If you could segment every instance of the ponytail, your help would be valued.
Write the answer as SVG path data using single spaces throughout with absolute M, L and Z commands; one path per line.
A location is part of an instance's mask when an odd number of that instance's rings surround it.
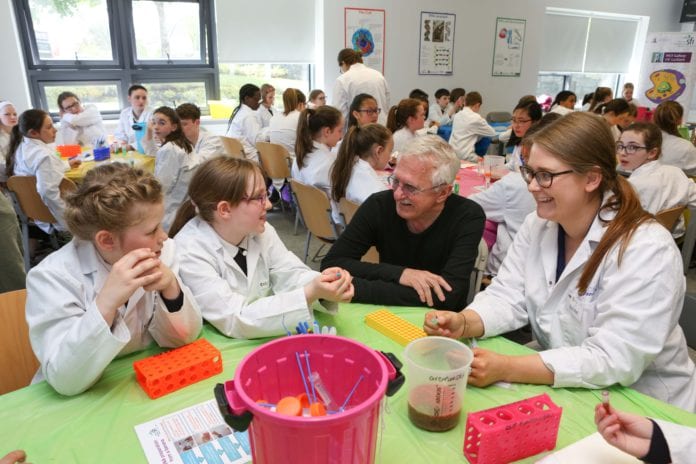
M 387 121 L 386 126 L 393 134 L 399 128 L 396 121 L 397 113 L 398 109 L 396 105 L 395 105 L 390 108 L 387 117 Z
M 253 84 L 245 84 L 240 88 L 239 93 L 239 103 L 232 113 L 229 119 L 228 123 L 227 132 L 228 132 L 235 117 L 241 108 L 241 107 L 244 102 L 245 98 L 253 97 L 256 92 L 260 92 L 260 88 Z
M 40 109 L 30 109 L 25 111 L 19 116 L 18 123 L 12 128 L 11 132 L 10 141 L 6 158 L 6 173 L 7 177 L 13 176 L 16 162 L 16 152 L 23 141 L 24 137 L 28 135 L 31 130 L 40 131 L 48 114 L 44 111 Z
M 387 123 L 387 128 L 394 132 L 406 126 L 407 121 L 409 117 L 416 117 L 419 108 L 425 104 L 421 100 L 410 98 L 400 100 L 398 106 L 393 106 L 389 111 Z
M 19 146 L 23 140 L 23 136 L 20 132 L 18 123 L 17 125 L 13 126 L 11 130 L 10 142 L 6 156 L 6 174 L 8 178 L 14 175 L 14 169 L 16 157 L 16 151 Z
M 184 227 L 189 220 L 193 218 L 196 214 L 195 206 L 193 204 L 192 200 L 187 198 L 181 205 L 178 209 L 176 213 L 175 218 L 168 232 L 168 236 L 173 239 L 179 231 Z
M 300 116 L 297 129 L 297 136 L 295 148 L 295 152 L 298 168 L 302 169 L 304 166 L 304 160 L 306 156 L 314 150 L 314 139 L 321 130 L 325 127 L 332 129 L 336 127 L 341 123 L 342 115 L 340 111 L 333 107 L 325 105 L 315 109 L 304 109 Z

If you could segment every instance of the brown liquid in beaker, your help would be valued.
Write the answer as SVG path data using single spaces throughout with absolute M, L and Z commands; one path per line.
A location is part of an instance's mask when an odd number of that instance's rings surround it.
M 422 429 L 437 432 L 449 430 L 453 428 L 459 423 L 460 417 L 461 405 L 455 390 L 445 385 L 428 384 L 418 386 L 411 391 L 409 395 L 408 406 L 408 412 L 409 418 L 413 424 Z M 421 411 L 432 411 L 432 415 Z
M 413 424 L 422 429 L 435 432 L 440 432 L 450 430 L 458 425 L 460 418 L 460 410 L 455 413 L 443 416 L 433 416 L 424 414 L 418 411 L 409 403 L 408 410 L 409 418 Z

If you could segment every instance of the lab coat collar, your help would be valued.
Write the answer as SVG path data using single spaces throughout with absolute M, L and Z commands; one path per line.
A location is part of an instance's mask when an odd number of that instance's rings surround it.
M 314 140 L 313 142 L 313 146 L 314 150 L 322 150 L 328 152 L 332 151 L 331 150 L 326 144 Z
M 227 247 L 223 246 L 223 240 L 209 224 L 198 217 L 192 219 L 196 221 L 196 225 L 205 242 L 211 244 L 216 253 L 228 267 L 235 269 L 244 277 L 244 273 L 234 259 L 238 248 L 234 245 L 228 243 L 229 249 L 234 251 L 234 254 L 231 254 Z M 257 241 L 258 237 L 252 235 L 246 237 L 239 246 L 247 250 L 247 276 L 253 275 L 258 259 L 260 247 L 251 245 L 250 241 Z
M 658 160 L 654 160 L 645 163 L 633 171 L 632 171 L 631 175 L 638 173 L 642 175 L 650 174 L 656 171 L 660 167 L 660 163 Z

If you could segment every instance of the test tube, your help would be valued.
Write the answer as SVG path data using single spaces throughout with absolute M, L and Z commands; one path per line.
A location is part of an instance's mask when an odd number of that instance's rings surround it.
M 610 407 L 609 398 L 610 394 L 608 390 L 603 390 L 602 393 L 602 403 L 606 413 L 608 414 L 612 413 L 610 411 Z

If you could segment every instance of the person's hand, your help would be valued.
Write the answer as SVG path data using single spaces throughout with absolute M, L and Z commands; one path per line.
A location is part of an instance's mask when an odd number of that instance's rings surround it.
M 76 158 L 73 158 L 68 160 L 69 165 L 71 169 L 73 169 L 81 165 L 82 161 Z
M 443 290 L 451 291 L 452 289 L 445 279 L 438 275 L 426 271 L 407 268 L 403 271 L 398 283 L 415 289 L 422 303 L 426 303 L 429 307 L 433 307 L 433 297 L 433 291 L 440 301 L 445 301 L 445 296 Z
M 613 446 L 635 457 L 640 458 L 646 456 L 649 450 L 654 424 L 648 419 L 641 416 L 619 411 L 610 406 L 610 413 L 607 413 L 603 403 L 599 403 L 595 408 L 595 423 L 599 432 L 606 441 Z
M 350 302 L 354 295 L 354 288 L 352 282 L 352 277 L 348 271 L 337 267 L 332 267 L 326 269 L 318 276 L 305 286 L 305 295 L 309 304 L 318 299 L 322 299 L 339 302 Z
M 164 297 L 170 300 L 176 299 L 179 295 L 181 291 L 177 280 L 174 274 L 170 269 L 170 268 L 160 261 L 156 272 L 160 272 L 161 277 L 155 281 L 143 287 L 145 291 L 159 291 L 162 295 Z
M 505 379 L 505 375 L 508 370 L 510 357 L 505 355 L 481 348 L 473 348 L 474 358 L 471 364 L 471 370 L 468 381 L 468 384 L 479 387 L 484 387 Z
M 136 289 L 148 287 L 163 278 L 160 268 L 160 262 L 155 253 L 148 248 L 140 248 L 129 252 L 111 266 L 112 268 L 105 282 L 96 299 L 97 306 L 107 322 L 111 325 L 117 309 L 127 302 Z
M 452 338 L 461 338 L 464 334 L 466 330 L 467 324 L 465 316 L 462 312 L 457 312 L 437 310 L 426 312 L 423 329 L 428 335 L 442 336 Z
M 6 464 L 25 463 L 26 458 L 26 453 L 22 450 L 16 450 L 12 451 L 0 459 L 0 464 Z

